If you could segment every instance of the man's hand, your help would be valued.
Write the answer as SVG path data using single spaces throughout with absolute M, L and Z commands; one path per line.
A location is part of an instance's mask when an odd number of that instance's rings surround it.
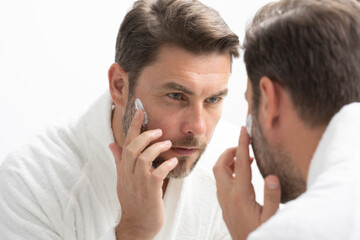
M 110 148 L 115 158 L 117 170 L 117 191 L 122 211 L 120 223 L 116 228 L 116 233 L 117 239 L 153 239 L 156 234 L 160 231 L 164 221 L 163 190 L 162 192 L 163 181 L 171 170 L 177 165 L 177 158 L 170 159 L 161 164 L 158 168 L 154 169 L 152 165 L 153 160 L 162 152 L 164 152 L 171 148 L 171 141 L 158 142 L 149 146 L 150 143 L 162 136 L 162 131 L 159 129 L 146 131 L 140 134 L 141 125 L 144 117 L 142 111 L 137 111 L 132 121 L 122 148 L 115 143 L 110 144 Z
M 245 240 L 249 234 L 275 214 L 279 206 L 281 192 L 278 178 L 274 175 L 270 175 L 265 178 L 264 201 L 264 206 L 259 205 L 255 199 L 255 194 L 253 186 L 251 182 L 251 160 L 249 156 L 249 148 L 250 140 L 245 127 L 242 126 L 238 147 L 228 149 L 221 155 L 213 169 L 216 180 L 217 188 L 217 197 L 223 212 L 223 217 L 231 235 L 234 240 Z

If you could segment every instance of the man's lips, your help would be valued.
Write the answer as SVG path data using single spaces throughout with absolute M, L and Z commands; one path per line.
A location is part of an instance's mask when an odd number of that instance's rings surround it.
M 170 149 L 178 155 L 188 156 L 193 154 L 198 150 L 197 148 L 185 147 L 173 147 Z

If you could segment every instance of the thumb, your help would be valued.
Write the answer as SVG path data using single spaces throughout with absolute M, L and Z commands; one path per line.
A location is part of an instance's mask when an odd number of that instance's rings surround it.
M 113 155 L 115 160 L 115 165 L 116 163 L 117 167 L 121 165 L 120 164 L 122 156 L 122 149 L 119 145 L 115 143 L 111 143 L 109 146 L 110 149 Z
M 264 204 L 261 215 L 261 221 L 262 223 L 266 221 L 275 214 L 279 207 L 281 196 L 281 190 L 279 180 L 277 176 L 273 175 L 270 175 L 265 178 L 264 200 Z

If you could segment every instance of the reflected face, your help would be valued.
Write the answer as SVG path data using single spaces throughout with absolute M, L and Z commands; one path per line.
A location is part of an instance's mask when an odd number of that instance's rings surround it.
M 156 61 L 142 70 L 138 79 L 134 94 L 128 101 L 123 119 L 124 130 L 125 134 L 135 111 L 134 106 L 135 98 L 140 98 L 147 113 L 149 121 L 145 130 L 150 129 L 162 129 L 163 135 L 158 141 L 171 140 L 172 144 L 172 148 L 158 156 L 152 164 L 156 169 L 162 162 L 173 157 L 177 157 L 178 161 L 178 165 L 171 171 L 168 177 L 180 178 L 189 174 L 197 162 L 210 140 L 215 127 L 221 115 L 223 99 L 227 94 L 227 87 L 231 64 L 229 55 L 216 53 L 204 55 L 195 55 L 182 49 L 171 46 L 164 46 L 161 49 Z
M 296 198 L 306 190 L 306 183 L 303 179 L 299 170 L 292 159 L 282 147 L 269 143 L 263 133 L 259 118 L 259 114 L 254 113 L 251 98 L 252 97 L 251 82 L 248 80 L 248 86 L 245 94 L 249 107 L 249 113 L 251 113 L 253 118 L 252 129 L 252 143 L 251 143 L 258 168 L 264 178 L 269 175 L 275 175 L 279 178 L 281 186 L 281 202 L 284 203 Z

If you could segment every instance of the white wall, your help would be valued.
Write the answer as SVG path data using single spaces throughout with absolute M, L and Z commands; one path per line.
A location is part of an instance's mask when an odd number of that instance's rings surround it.
M 13 0 L 9 1 L 1 0 L 0 5 L 0 136 L 0 164 L 8 152 L 23 143 L 33 135 L 42 132 L 50 123 L 81 112 L 103 92 L 107 89 L 107 69 L 113 63 L 116 36 L 120 23 L 133 1 L 127 0 L 109 0 L 103 1 L 79 0 L 75 1 L 67 0 L 60 1 L 38 0 L 29 1 L 25 0 Z M 202 1 L 218 10 L 233 31 L 239 35 L 242 42 L 244 36 L 245 24 L 258 9 L 270 0 L 237 1 L 233 0 L 204 0 Z M 233 62 L 233 71 L 229 84 L 230 93 L 224 105 L 223 118 L 239 126 L 244 123 L 247 106 L 243 96 L 246 86 L 246 74 L 241 57 Z

